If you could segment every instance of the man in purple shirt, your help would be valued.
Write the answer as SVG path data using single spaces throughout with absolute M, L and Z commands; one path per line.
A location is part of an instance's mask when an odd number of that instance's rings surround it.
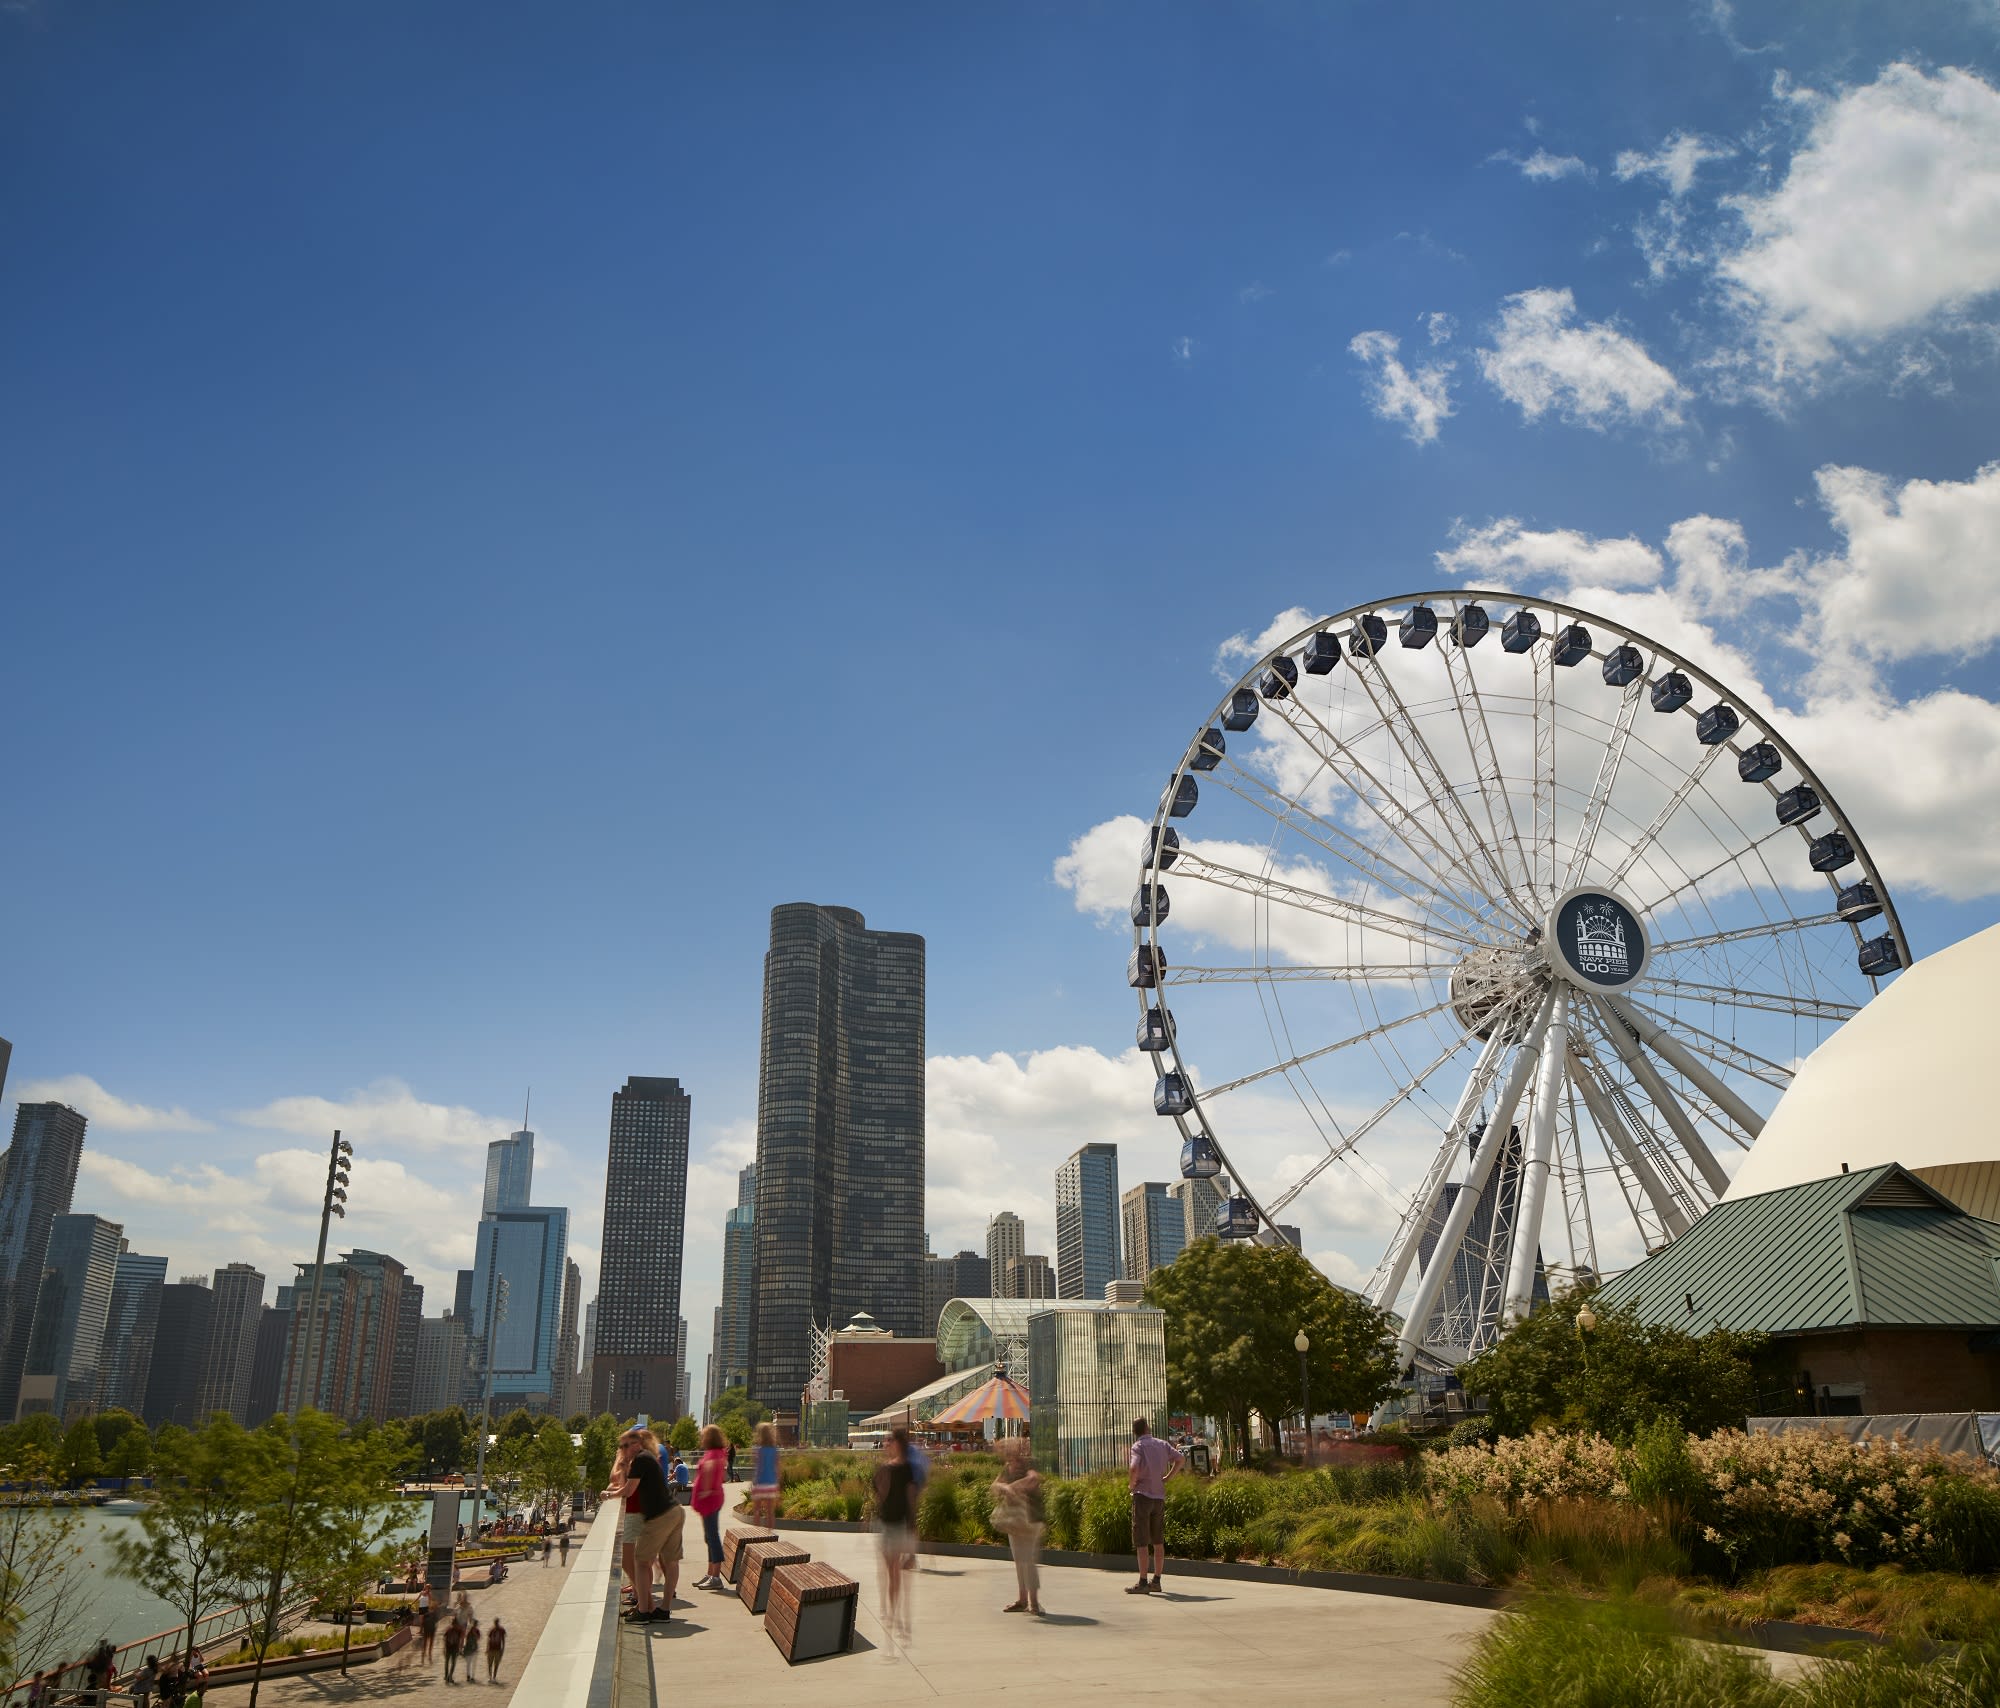
M 1184 1457 L 1174 1446 L 1152 1435 L 1148 1419 L 1141 1417 L 1132 1423 L 1134 1439 L 1129 1450 L 1129 1485 L 1131 1490 L 1133 1539 L 1138 1558 L 1139 1577 L 1136 1584 L 1127 1588 L 1127 1594 L 1163 1594 L 1161 1578 L 1164 1559 L 1164 1480 L 1184 1463 Z M 1148 1550 L 1154 1558 L 1150 1582 L 1147 1573 Z

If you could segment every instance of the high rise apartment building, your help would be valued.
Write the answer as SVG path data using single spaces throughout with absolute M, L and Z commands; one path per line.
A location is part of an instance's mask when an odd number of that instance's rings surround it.
M 280 1287 L 276 1293 L 277 1303 L 260 1310 L 252 1368 L 246 1403 L 246 1412 L 251 1428 L 261 1424 L 278 1412 L 289 1338 L 291 1315 L 291 1287 Z
M 963 1250 L 949 1257 L 926 1256 L 924 1262 L 924 1313 L 922 1337 L 934 1337 L 942 1309 L 954 1298 L 986 1298 L 995 1296 L 991 1289 L 991 1272 L 986 1258 L 970 1250 Z
M 424 1291 L 422 1286 L 406 1275 L 401 1293 L 393 1354 L 389 1404 L 391 1417 L 405 1417 L 413 1414 L 412 1398 L 414 1390 L 416 1354 L 423 1309 Z
M 1222 1194 L 1214 1181 L 1200 1178 L 1185 1178 L 1169 1184 L 1168 1194 L 1181 1208 L 1183 1219 L 1183 1248 L 1215 1233 L 1215 1218 L 1222 1205 Z
M 445 1409 L 459 1403 L 463 1389 L 467 1358 L 466 1328 L 448 1311 L 438 1318 L 422 1318 L 419 1324 L 410 1405 L 413 1416 Z
M 681 1308 L 683 1246 L 691 1100 L 676 1077 L 632 1076 L 612 1097 L 598 1297 L 593 1339 L 590 1412 L 672 1419 L 680 1388 L 676 1349 Z
M 215 1300 L 211 1336 L 198 1403 L 198 1415 L 204 1418 L 217 1411 L 227 1412 L 240 1424 L 249 1424 L 249 1393 L 267 1277 L 250 1265 L 238 1262 L 214 1271 L 211 1287 Z
M 489 1144 L 481 1214 L 490 1214 L 498 1210 L 525 1208 L 531 1203 L 535 1133 L 525 1129 Z
M 556 1387 L 551 1410 L 564 1420 L 588 1406 L 588 1392 L 579 1388 L 581 1270 L 573 1260 L 566 1260 L 561 1312 L 558 1325 Z
M 1056 1267 L 1058 1298 L 1102 1300 L 1107 1283 L 1123 1277 L 1116 1145 L 1092 1142 L 1079 1148 L 1058 1167 L 1055 1180 L 1057 1242 Z
M 87 1117 L 62 1103 L 19 1103 L 11 1146 L 0 1159 L 0 1421 L 16 1417 L 23 1371 L 54 1219 L 69 1212 L 87 1125 Z
M 19 1416 L 48 1413 L 65 1425 L 92 1409 L 100 1377 L 116 1264 L 123 1231 L 121 1225 L 87 1213 L 54 1217 L 20 1384 Z
M 797 903 L 774 908 L 765 970 L 758 1111 L 754 1297 L 750 1352 L 752 1397 L 773 1408 L 797 1408 L 811 1373 L 812 1331 L 868 1314 L 892 1334 L 915 1338 L 922 1327 L 925 1159 L 924 1067 L 925 945 L 920 935 L 871 930 L 854 909 Z
M 162 1286 L 142 1418 L 151 1430 L 170 1422 L 191 1430 L 201 1424 L 200 1400 L 215 1309 L 215 1296 L 209 1288 L 184 1281 Z
M 748 1384 L 755 1253 L 754 1237 L 757 1172 L 754 1164 L 739 1171 L 737 1204 L 725 1216 L 721 1301 L 717 1310 L 713 1348 L 712 1398 L 724 1391 Z
M 1025 1254 L 1009 1261 L 1006 1280 L 1007 1292 L 998 1296 L 1021 1300 L 1053 1299 L 1057 1296 L 1055 1272 L 1047 1257 L 1041 1254 Z
M 567 1209 L 531 1206 L 496 1211 L 482 1217 L 478 1230 L 474 1269 L 473 1314 L 469 1325 L 479 1359 L 491 1359 L 493 1404 L 503 1412 L 519 1407 L 547 1414 L 557 1409 L 562 1296 L 567 1273 Z M 506 1281 L 504 1305 L 498 1283 Z
M 317 1320 L 312 1316 L 314 1265 L 299 1264 L 279 1409 L 291 1413 L 304 1403 L 342 1419 L 384 1421 L 391 1415 L 397 1341 L 406 1274 L 402 1263 L 381 1253 L 356 1248 L 324 1268 Z
M 104 1359 L 101 1365 L 97 1403 L 100 1409 L 124 1409 L 135 1415 L 143 1414 L 159 1312 L 161 1288 L 166 1284 L 167 1259 L 162 1256 L 126 1252 L 116 1256 L 106 1329 Z
M 1012 1211 L 1003 1210 L 989 1220 L 986 1235 L 986 1257 L 993 1297 L 1013 1296 L 1003 1290 L 1008 1285 L 1009 1265 L 1025 1254 L 1025 1228 L 1022 1219 Z
M 1185 1246 L 1185 1213 L 1182 1205 L 1170 1197 L 1166 1182 L 1146 1182 L 1126 1190 L 1121 1197 L 1124 1278 L 1143 1282 L 1156 1269 L 1171 1264 Z

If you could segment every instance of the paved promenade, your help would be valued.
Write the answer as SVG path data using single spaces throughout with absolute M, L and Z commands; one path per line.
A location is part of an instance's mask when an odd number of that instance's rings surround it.
M 1224 1704 L 1249 1699 L 1413 1708 L 1450 1701 L 1450 1675 L 1492 1614 L 1440 1604 L 1302 1588 L 1167 1576 L 1168 1592 L 1160 1598 L 1125 1596 L 1127 1576 L 1076 1567 L 1043 1571 L 1044 1620 L 1002 1612 L 1016 1586 L 1010 1562 L 946 1557 L 913 1578 L 912 1638 L 900 1642 L 884 1629 L 875 1537 L 818 1531 L 791 1533 L 800 1548 L 857 1578 L 861 1585 L 856 1652 L 791 1668 L 736 1597 L 689 1590 L 703 1563 L 689 1557 L 673 1624 L 621 1630 L 617 1708 L 695 1701 L 786 1701 L 830 1708 L 943 1698 L 970 1705 L 1085 1699 L 1103 1708 L 1180 1703 Z M 689 1525 L 690 1556 L 701 1554 L 699 1527 Z

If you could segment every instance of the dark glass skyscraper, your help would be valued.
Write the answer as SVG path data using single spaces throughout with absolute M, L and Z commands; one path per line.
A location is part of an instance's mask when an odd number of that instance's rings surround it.
M 774 908 L 765 974 L 759 1097 L 754 1292 L 750 1354 L 753 1398 L 771 1407 L 797 1408 L 810 1373 L 812 1327 L 839 1326 L 863 1311 L 896 1335 L 923 1334 L 925 944 L 917 934 L 870 931 L 855 910 L 800 903 Z
M 20 1103 L 11 1146 L 0 1160 L 0 1422 L 14 1419 L 19 1401 L 20 1385 L 53 1221 L 69 1212 L 88 1120 L 81 1113 L 58 1102 Z
M 1058 1298 L 1102 1300 L 1107 1283 L 1122 1276 L 1117 1148 L 1109 1143 L 1090 1143 L 1079 1148 L 1058 1169 L 1055 1183 L 1057 1239 L 1056 1281 Z
M 756 1172 L 754 1164 L 739 1171 L 738 1203 L 725 1217 L 723 1278 L 712 1351 L 713 1383 L 716 1394 L 748 1383 L 751 1319 L 754 1306 L 754 1247 Z
M 679 1414 L 678 1343 L 691 1100 L 676 1078 L 632 1076 L 612 1098 L 600 1272 L 592 1349 L 591 1413 L 610 1411 L 627 1420 L 640 1412 L 669 1423 Z

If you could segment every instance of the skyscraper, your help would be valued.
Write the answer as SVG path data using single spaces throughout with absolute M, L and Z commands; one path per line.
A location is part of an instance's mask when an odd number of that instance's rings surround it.
M 467 1359 L 466 1328 L 448 1311 L 438 1318 L 424 1318 L 420 1320 L 412 1385 L 411 1413 L 422 1414 L 449 1408 L 460 1401 Z
M 260 1310 L 250 1383 L 246 1403 L 246 1416 L 251 1427 L 259 1426 L 278 1411 L 291 1318 L 291 1287 L 280 1287 L 277 1291 L 277 1303 Z
M 124 1409 L 137 1416 L 143 1412 L 160 1307 L 160 1292 L 166 1281 L 167 1258 L 129 1252 L 121 1252 L 115 1261 L 111 1296 L 107 1319 L 104 1361 L 100 1367 L 98 1404 L 101 1409 Z
M 870 931 L 855 910 L 795 902 L 774 908 L 765 971 L 758 1114 L 754 1294 L 750 1354 L 752 1397 L 771 1407 L 797 1408 L 811 1373 L 811 1331 L 867 1313 L 891 1333 L 914 1338 L 921 1329 L 924 1186 L 924 939 L 916 934 Z
M 204 1421 L 198 1408 L 207 1351 L 211 1337 L 215 1303 L 214 1293 L 205 1286 L 182 1282 L 162 1286 L 142 1420 L 153 1430 L 170 1421 L 184 1428 L 196 1428 Z
M 389 1416 L 394 1417 L 412 1416 L 416 1360 L 423 1306 L 424 1287 L 406 1275 L 399 1298 L 399 1313 L 395 1334 L 389 1402 Z
M 715 1394 L 748 1384 L 751 1321 L 754 1304 L 754 1233 L 757 1172 L 753 1164 L 739 1171 L 738 1202 L 725 1216 L 722 1288 L 713 1349 Z
M 574 1260 L 566 1260 L 564 1285 L 557 1341 L 557 1387 L 553 1407 L 555 1414 L 564 1419 L 586 1408 L 588 1401 L 587 1390 L 580 1390 L 578 1369 L 580 1348 L 579 1321 L 581 1306 L 581 1270 Z
M 1147 1182 L 1128 1189 L 1120 1198 L 1124 1251 L 1124 1279 L 1143 1281 L 1156 1269 L 1172 1263 L 1185 1245 L 1185 1214 L 1183 1205 L 1170 1197 L 1166 1182 Z
M 1169 1197 L 1179 1204 L 1182 1210 L 1184 1227 L 1183 1248 L 1215 1233 L 1215 1217 L 1222 1204 L 1222 1194 L 1213 1180 L 1197 1178 L 1185 1178 L 1171 1183 L 1168 1188 Z
M 481 1214 L 490 1214 L 498 1210 L 525 1208 L 531 1201 L 535 1133 L 525 1129 L 489 1143 Z
M 98 1385 L 122 1226 L 91 1214 L 70 1214 L 54 1217 L 20 1385 L 19 1414 L 49 1413 L 65 1424 L 92 1408 Z
M 54 1219 L 69 1212 L 88 1120 L 81 1113 L 58 1102 L 20 1103 L 10 1148 L 0 1159 L 0 1419 L 15 1418 L 20 1396 L 20 1382 Z
M 4 1094 L 4 1090 L 7 1073 L 11 1057 L 11 1043 L 4 1038 L 0 1038 L 0 1094 Z
M 198 1415 L 204 1419 L 215 1411 L 228 1412 L 239 1424 L 248 1424 L 249 1389 L 262 1310 L 266 1277 L 249 1264 L 236 1262 L 214 1272 L 212 1285 L 215 1301 L 210 1343 L 198 1404 Z
M 1052 1299 L 1056 1297 L 1055 1275 L 1047 1257 L 1041 1254 L 1026 1254 L 1009 1260 L 1006 1282 L 1007 1292 L 1002 1296 L 1020 1300 Z
M 503 1412 L 522 1406 L 539 1413 L 556 1408 L 562 1295 L 567 1265 L 567 1209 L 530 1206 L 491 1212 L 479 1224 L 474 1267 L 473 1314 L 469 1327 L 482 1360 L 491 1346 L 493 1404 Z M 487 1312 L 497 1304 L 499 1279 L 507 1283 L 504 1312 L 495 1309 L 497 1324 L 489 1336 Z
M 1119 1198 L 1116 1145 L 1092 1142 L 1079 1148 L 1058 1167 L 1055 1180 L 1057 1240 L 1056 1271 L 1058 1298 L 1102 1300 L 1107 1282 L 1123 1277 L 1120 1249 Z
M 579 1377 L 581 1397 L 578 1408 L 588 1412 L 593 1412 L 592 1396 L 595 1392 L 593 1376 L 595 1356 L 597 1300 L 594 1296 L 584 1308 L 581 1338 L 581 1367 Z
M 935 1337 L 939 1315 L 952 1298 L 985 1298 L 993 1296 L 988 1260 L 972 1250 L 963 1250 L 949 1257 L 926 1256 L 924 1262 L 925 1298 L 922 1336 Z
M 683 1243 L 691 1100 L 675 1077 L 632 1076 L 612 1097 L 590 1411 L 673 1419 L 680 1392 L 675 1350 L 681 1307 Z
M 397 1338 L 406 1273 L 401 1262 L 380 1253 L 356 1248 L 325 1267 L 317 1324 L 311 1320 L 314 1266 L 310 1262 L 298 1265 L 280 1408 L 289 1413 L 306 1403 L 341 1419 L 385 1421 L 390 1414 Z
M 1002 1210 L 989 1220 L 986 1236 L 986 1257 L 993 1297 L 1011 1297 L 1004 1289 L 1008 1286 L 1009 1264 L 1025 1254 L 1025 1229 L 1021 1218 L 1012 1211 Z
M 469 1268 L 456 1271 L 452 1316 L 463 1325 L 469 1325 L 472 1318 L 472 1304 L 474 1281 L 474 1271 Z

